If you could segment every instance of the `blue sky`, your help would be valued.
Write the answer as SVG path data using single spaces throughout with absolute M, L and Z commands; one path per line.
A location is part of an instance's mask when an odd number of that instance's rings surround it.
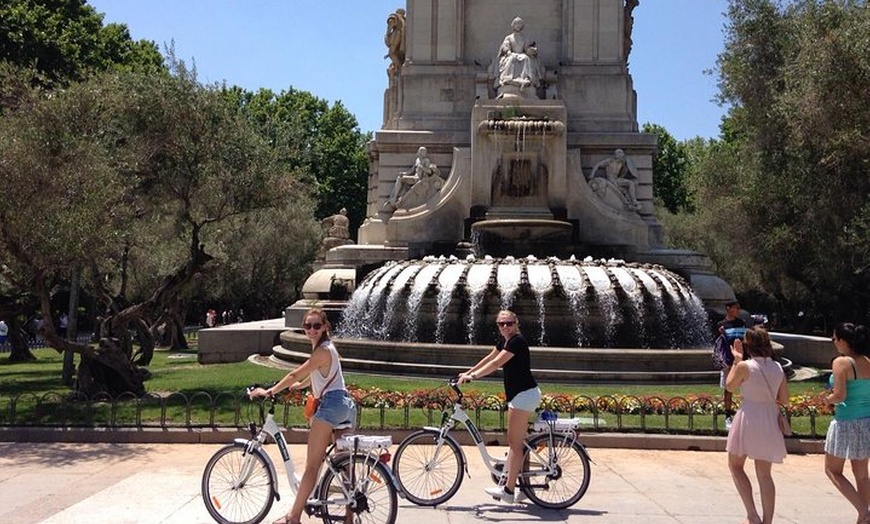
M 339 100 L 358 118 L 362 132 L 379 129 L 382 122 L 382 95 L 387 83 L 384 39 L 385 19 L 398 7 L 404 7 L 404 0 L 87 0 L 98 11 L 105 14 L 104 22 L 126 23 L 134 39 L 153 40 L 161 48 L 174 41 L 175 55 L 189 63 L 195 62 L 200 82 L 225 82 L 251 90 L 267 87 L 277 92 L 293 87 L 333 102 Z M 663 126 L 676 138 L 717 137 L 723 109 L 712 100 L 717 93 L 716 77 L 703 72 L 713 69 L 722 46 L 727 0 L 642 0 L 634 12 L 634 43 L 629 61 L 638 101 L 638 123 L 652 122 Z

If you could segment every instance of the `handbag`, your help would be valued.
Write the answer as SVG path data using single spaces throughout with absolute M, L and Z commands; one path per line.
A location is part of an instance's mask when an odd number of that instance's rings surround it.
M 316 412 L 319 406 L 321 401 L 319 397 L 315 397 L 310 390 L 306 395 L 305 403 L 303 412 L 306 419 L 309 422 Z M 324 391 L 337 379 L 338 369 L 332 377 L 326 384 L 323 389 Z
M 778 409 L 778 426 L 783 436 L 789 437 L 793 434 L 789 419 L 785 413 L 780 409 Z M 772 397 L 777 406 L 779 407 L 775 394 L 769 381 L 759 366 L 759 370 L 768 386 L 769 391 L 771 391 Z
M 778 420 L 779 427 L 784 437 L 788 437 L 792 436 L 792 429 L 789 420 L 784 412 L 780 411 L 779 413 Z

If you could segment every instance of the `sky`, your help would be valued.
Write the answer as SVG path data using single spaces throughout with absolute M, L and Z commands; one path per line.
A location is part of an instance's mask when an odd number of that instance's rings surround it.
M 387 84 L 384 36 L 387 16 L 406 3 L 399 0 L 87 0 L 104 17 L 104 23 L 116 22 L 126 24 L 133 39 L 153 40 L 162 51 L 173 44 L 176 57 L 196 66 L 199 80 L 204 83 L 223 82 L 253 91 L 266 87 L 277 93 L 292 88 L 309 92 L 332 103 L 339 101 L 357 118 L 362 132 L 380 130 L 383 115 L 382 96 Z M 726 110 L 713 101 L 718 91 L 715 74 L 704 73 L 715 69 L 717 55 L 722 51 L 727 0 L 642 0 L 634 12 L 633 43 L 628 65 L 637 95 L 638 124 L 653 123 L 663 126 L 677 140 L 718 137 L 720 120 Z

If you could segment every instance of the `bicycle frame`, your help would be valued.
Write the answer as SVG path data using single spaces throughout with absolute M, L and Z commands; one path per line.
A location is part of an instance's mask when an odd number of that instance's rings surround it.
M 287 442 L 271 411 L 267 413 L 263 426 L 253 439 L 235 439 L 234 442 L 245 446 L 247 455 L 262 447 L 267 437 L 271 437 L 277 445 L 283 462 L 291 494 L 296 497 L 301 479 L 295 472 L 295 466 L 291 455 L 289 451 Z M 275 466 L 269 454 L 262 453 L 271 471 L 273 480 L 272 490 L 276 498 L 280 501 L 280 495 L 278 489 L 278 478 Z M 241 476 L 240 482 L 246 481 L 248 472 Z
M 272 474 L 273 481 L 272 490 L 276 500 L 280 500 L 280 494 L 278 490 L 278 478 L 275 466 L 269 454 L 261 451 L 267 437 L 271 437 L 277 445 L 282 459 L 291 493 L 294 497 L 298 496 L 299 486 L 301 478 L 295 471 L 295 465 L 286 440 L 280 428 L 274 418 L 273 407 L 266 414 L 264 424 L 253 439 L 235 439 L 233 442 L 245 446 L 245 454 L 259 452 L 264 458 Z M 341 485 L 342 499 L 318 500 L 309 499 L 306 505 L 306 511 L 326 504 L 342 506 L 355 506 L 357 502 L 347 486 Z M 341 474 L 336 468 L 334 462 L 330 457 L 336 448 L 336 444 L 332 442 L 327 449 L 323 463 L 317 476 L 318 480 L 323 477 L 323 464 L 337 477 Z M 362 453 L 355 448 L 346 452 L 350 456 L 364 456 L 367 460 L 376 461 L 380 458 L 373 456 L 373 450 Z M 403 497 L 404 493 L 390 468 L 385 468 L 390 478 L 386 479 L 395 487 L 398 495 Z M 246 471 L 241 475 L 238 485 L 246 482 L 250 472 Z M 355 486 L 354 468 L 351 468 L 349 486 Z M 312 489 L 316 490 L 318 482 Z
M 452 437 L 448 436 L 458 423 L 462 423 L 471 437 L 487 469 L 492 475 L 501 479 L 500 484 L 505 481 L 504 465 L 506 461 L 492 456 L 489 452 L 478 429 L 463 408 L 462 401 L 464 396 L 455 382 L 451 381 L 450 386 L 458 395 L 451 413 L 444 412 L 441 427 L 424 426 L 424 430 L 436 432 L 438 436 L 436 447 L 436 451 L 427 467 L 432 467 L 438 460 L 438 456 L 445 440 Z M 548 423 L 545 428 L 548 432 L 549 452 L 547 457 L 542 457 L 538 450 L 534 449 L 530 446 L 528 436 L 524 441 L 524 447 L 537 458 L 540 464 L 547 465 L 541 471 L 530 473 L 520 472 L 520 476 L 534 476 L 544 474 L 550 475 L 555 473 L 557 469 L 554 445 L 556 438 L 562 438 L 570 447 L 577 440 L 576 433 L 572 430 L 556 429 L 554 423 Z M 464 451 L 460 445 L 466 475 L 470 476 Z M 586 455 L 585 446 L 580 445 Z

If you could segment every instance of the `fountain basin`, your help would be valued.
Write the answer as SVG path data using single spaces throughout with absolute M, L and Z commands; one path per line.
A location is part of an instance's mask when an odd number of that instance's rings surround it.
M 558 347 L 531 347 L 532 371 L 538 380 L 557 382 L 657 383 L 712 383 L 718 381 L 719 372 L 711 369 L 710 357 L 711 347 L 686 350 L 648 349 L 569 348 Z M 466 370 L 491 350 L 493 346 L 479 345 L 391 342 L 335 337 L 334 341 L 342 358 L 342 368 L 347 371 L 445 377 L 450 377 Z M 273 359 L 296 365 L 303 363 L 310 356 L 311 343 L 299 329 L 293 329 L 280 334 L 281 346 L 274 348 Z

